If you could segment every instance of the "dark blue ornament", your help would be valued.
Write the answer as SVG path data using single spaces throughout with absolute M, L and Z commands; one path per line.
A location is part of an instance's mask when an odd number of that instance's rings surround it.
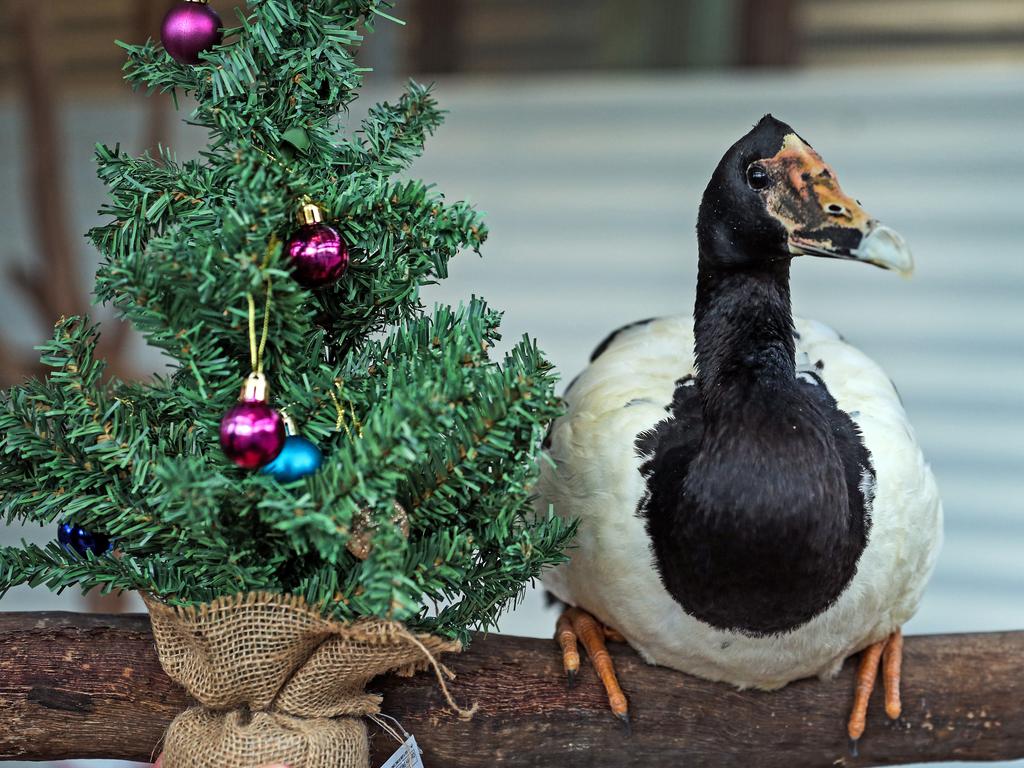
M 98 556 L 103 554 L 111 549 L 111 542 L 108 536 L 100 533 L 94 533 L 72 523 L 65 522 L 58 525 L 58 540 L 61 546 L 69 551 L 73 551 L 84 558 L 89 551 Z
M 282 483 L 291 482 L 315 473 L 319 468 L 322 462 L 322 455 L 320 449 L 308 439 L 298 435 L 289 435 L 286 439 L 284 447 L 274 460 L 262 468 L 261 472 L 270 475 Z

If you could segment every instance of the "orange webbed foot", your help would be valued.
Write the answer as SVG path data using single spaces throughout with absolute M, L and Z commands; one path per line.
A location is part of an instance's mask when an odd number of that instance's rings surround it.
M 625 640 L 618 632 L 603 625 L 591 615 L 579 608 L 569 607 L 559 617 L 556 627 L 556 637 L 562 652 L 563 667 L 570 687 L 574 685 L 579 671 L 580 659 L 577 642 L 581 642 L 604 687 L 612 713 L 625 725 L 628 734 L 630 727 L 628 702 L 618 682 L 613 663 L 605 644 L 606 640 Z
M 848 722 L 848 734 L 851 741 L 851 751 L 856 755 L 858 742 L 865 730 L 869 699 L 876 683 L 879 669 L 882 669 L 886 714 L 891 719 L 898 719 L 901 714 L 900 681 L 902 660 L 903 638 L 901 630 L 897 630 L 884 640 L 873 644 L 862 650 L 857 674 L 853 706 Z

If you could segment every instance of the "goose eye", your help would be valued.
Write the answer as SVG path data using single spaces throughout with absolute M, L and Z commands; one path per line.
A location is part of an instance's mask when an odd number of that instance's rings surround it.
M 747 183 L 752 189 L 759 190 L 765 189 L 770 184 L 771 180 L 768 173 L 764 167 L 757 163 L 753 163 L 747 168 L 746 175 Z

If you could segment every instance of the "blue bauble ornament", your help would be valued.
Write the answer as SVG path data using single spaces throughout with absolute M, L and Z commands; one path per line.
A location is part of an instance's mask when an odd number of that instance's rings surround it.
M 97 556 L 104 554 L 111 549 L 111 542 L 108 536 L 100 533 L 94 533 L 72 523 L 65 522 L 58 525 L 58 541 L 62 547 L 84 557 L 90 552 Z
M 322 462 L 322 455 L 320 450 L 313 442 L 299 435 L 288 435 L 283 448 L 276 458 L 262 468 L 261 472 L 270 475 L 282 483 L 291 482 L 315 473 L 319 468 Z

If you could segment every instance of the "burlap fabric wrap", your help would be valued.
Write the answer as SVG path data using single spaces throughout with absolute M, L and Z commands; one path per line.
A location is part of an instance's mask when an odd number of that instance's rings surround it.
M 388 671 L 408 676 L 430 664 L 425 650 L 435 657 L 462 649 L 459 643 L 427 635 L 413 635 L 400 623 L 368 619 L 345 625 L 327 619 L 295 597 L 251 592 L 193 608 L 171 608 L 151 597 L 145 597 L 162 666 L 169 676 L 178 682 L 202 705 L 181 713 L 168 728 L 164 743 L 163 768 L 254 768 L 279 761 L 296 768 L 367 768 L 370 761 L 365 716 L 379 712 L 381 697 L 364 691 L 369 680 Z

